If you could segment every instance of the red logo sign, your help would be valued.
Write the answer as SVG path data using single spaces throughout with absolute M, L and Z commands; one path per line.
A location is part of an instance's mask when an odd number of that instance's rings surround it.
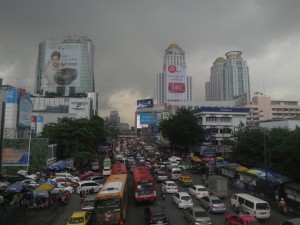
M 185 91 L 185 84 L 183 83 L 171 83 L 173 82 L 169 83 L 168 88 L 169 93 L 184 93 Z
M 171 74 L 172 73 L 176 72 L 176 66 L 175 65 L 172 65 L 168 66 L 168 70 Z

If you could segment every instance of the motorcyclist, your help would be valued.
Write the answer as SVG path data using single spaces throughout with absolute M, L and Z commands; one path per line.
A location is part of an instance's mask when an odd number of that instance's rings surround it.
M 237 212 L 235 213 L 240 214 L 244 214 L 245 213 L 244 208 L 241 202 L 239 202 L 239 206 L 237 208 Z
M 161 186 L 161 197 L 162 199 L 166 197 L 165 196 L 166 191 L 164 186 L 162 184 Z
M 284 199 L 285 198 L 281 198 L 278 205 L 280 210 L 281 211 L 286 213 L 287 211 L 286 203 Z

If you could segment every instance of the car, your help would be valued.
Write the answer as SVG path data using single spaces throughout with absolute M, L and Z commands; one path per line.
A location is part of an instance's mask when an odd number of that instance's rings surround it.
M 38 179 L 36 178 L 38 178 L 36 174 L 28 174 L 28 171 L 24 170 L 19 170 L 17 173 L 21 175 L 22 175 L 28 179 L 34 180 L 34 181 Z
M 67 191 L 72 194 L 73 192 L 74 194 L 74 188 L 61 183 L 58 183 L 55 187 L 55 188 L 50 191 L 50 194 L 55 195 L 56 195 L 63 192 Z
M 68 225 L 75 225 L 73 224 L 80 225 L 86 225 L 91 224 L 92 218 L 92 213 L 87 211 L 76 211 L 78 212 L 73 212 L 73 213 L 70 218 L 67 224 Z
M 1 181 L 0 184 L 0 191 L 4 191 L 6 187 L 8 187 L 11 183 L 8 181 Z
M 212 223 L 212 221 L 208 214 L 204 208 L 200 206 L 194 206 L 192 207 L 188 207 L 183 209 L 182 214 L 183 212 L 183 217 L 187 220 L 189 224 L 194 225 L 211 225 Z
M 81 209 L 83 210 L 85 210 L 89 211 L 94 210 L 94 204 L 95 198 L 95 194 L 89 194 L 85 196 L 81 204 Z
M 103 168 L 103 176 L 107 176 L 111 175 L 111 170 L 108 166 L 108 168 Z
M 216 196 L 212 195 L 208 195 L 210 196 L 205 196 L 201 198 L 199 198 L 199 201 L 200 205 L 207 209 L 210 212 L 222 213 L 226 211 L 226 207 L 222 200 Z
M 154 206 L 150 206 L 145 208 L 144 211 L 145 219 L 147 223 L 147 224 L 154 225 L 167 225 L 169 224 L 169 220 L 167 215 L 165 212 L 164 207 L 155 205 Z
M 67 178 L 59 177 L 57 177 L 51 180 L 57 183 L 61 183 L 67 185 L 65 186 L 70 186 L 74 188 L 72 189 L 76 189 L 78 187 L 78 183 L 76 182 L 74 182 L 70 180 Z
M 193 206 L 193 202 L 191 196 L 186 192 L 178 192 L 174 194 L 173 195 L 173 202 L 176 204 L 178 208 L 182 208 L 191 207 Z
M 34 188 L 38 187 L 41 183 L 34 181 L 30 179 L 27 179 L 20 182 L 26 183 L 29 187 Z
M 156 182 L 158 182 L 167 181 L 168 179 L 167 173 L 165 171 L 159 170 L 154 174 L 154 178 Z
M 180 168 L 182 172 L 185 172 L 189 170 L 189 165 L 185 162 L 179 162 L 178 165 L 179 169 Z
M 85 180 L 86 177 L 91 176 L 101 176 L 102 174 L 98 172 L 92 171 L 88 171 L 84 173 L 79 175 L 80 180 Z
M 189 193 L 194 197 L 197 199 L 197 198 L 201 198 L 205 196 L 209 196 L 209 193 L 207 189 L 202 185 L 193 185 L 189 187 Z
M 226 225 L 239 225 L 237 224 L 245 225 L 243 224 L 252 225 L 256 225 L 258 224 L 257 219 L 253 216 L 246 214 L 229 214 L 225 216 L 225 221 Z M 288 225 L 291 225 L 289 222 Z
M 178 180 L 178 184 L 180 184 L 182 186 L 187 186 L 185 187 L 193 185 L 194 183 L 193 179 L 189 176 L 187 175 L 182 175 L 184 176 L 180 176 Z
M 86 178 L 86 181 L 94 181 L 98 183 L 99 184 L 104 184 L 106 180 L 106 177 L 104 176 L 90 176 Z
M 288 219 L 286 220 L 282 223 L 279 225 L 300 225 L 300 218 L 290 218 L 292 219 Z
M 163 181 L 162 184 L 163 188 L 164 188 L 166 193 L 174 193 L 178 192 L 178 188 L 175 182 L 173 181 Z

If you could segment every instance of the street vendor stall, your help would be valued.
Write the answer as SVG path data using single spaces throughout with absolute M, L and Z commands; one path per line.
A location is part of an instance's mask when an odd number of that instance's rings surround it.
M 49 207 L 52 203 L 52 201 L 48 191 L 46 190 L 34 190 L 33 193 L 33 200 L 31 208 L 36 208 L 34 209 L 43 208 Z

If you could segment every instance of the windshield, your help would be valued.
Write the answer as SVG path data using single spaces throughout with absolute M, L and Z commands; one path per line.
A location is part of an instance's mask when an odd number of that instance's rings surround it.
M 211 201 L 213 202 L 211 203 L 216 204 L 222 204 L 222 201 L 217 199 Z
M 110 198 L 108 199 L 99 199 L 95 200 L 95 209 L 98 211 L 105 211 L 109 209 L 120 209 L 121 207 L 121 200 L 118 198 Z
M 191 197 L 187 196 L 182 196 L 181 199 L 185 201 L 190 201 L 191 199 Z
M 181 171 L 179 169 L 178 171 L 174 171 L 171 173 L 176 174 L 181 174 Z
M 174 183 L 168 183 L 167 186 L 176 186 L 176 184 Z
M 153 183 L 145 183 L 137 185 L 137 188 L 138 192 L 140 195 L 151 194 L 153 193 L 154 189 Z
M 256 210 L 269 210 L 269 207 L 267 203 L 257 203 L 256 206 Z
M 165 218 L 165 215 L 162 213 L 157 213 L 152 215 L 153 220 L 161 220 Z
M 206 212 L 202 211 L 197 211 L 196 210 L 195 215 L 196 218 L 203 217 L 208 217 L 208 214 Z
M 72 218 L 69 220 L 69 224 L 79 224 L 84 222 L 84 218 L 82 217 L 74 217 L 76 218 Z

